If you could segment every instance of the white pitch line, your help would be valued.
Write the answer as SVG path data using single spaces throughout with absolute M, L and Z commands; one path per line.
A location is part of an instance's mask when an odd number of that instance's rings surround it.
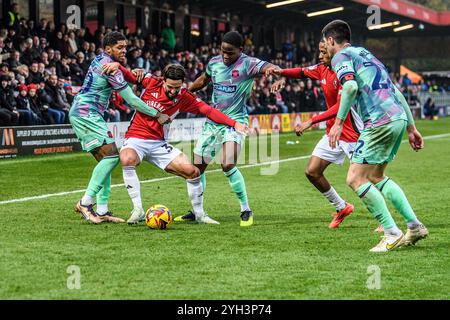
M 85 189 L 75 190 L 64 192 L 27 197 L 2 201 L 0 201 L 0 205 L 14 203 L 19 202 L 23 202 L 52 197 L 58 196 L 62 196 L 79 193 L 85 192 Z M 279 160 L 277 160 L 254 164 L 239 166 L 240 169 L 249 168 L 268 165 L 293 161 L 302 160 L 310 158 L 310 154 L 306 156 L 295 157 Z M 179 178 L 178 176 L 171 176 L 169 177 L 158 178 L 141 181 L 142 184 L 151 183 Z M 450 133 L 448 134 L 443 134 L 424 137 L 425 140 L 430 140 L 443 138 L 450 137 Z M 221 172 L 222 169 L 207 170 L 206 173 L 210 173 Z M 110 186 L 111 188 L 124 187 L 124 184 L 115 184 Z M 402 143 L 408 142 L 408 140 L 403 140 Z
M 0 201 L 0 205 L 19 202 L 23 202 L 52 197 L 61 196 L 85 192 L 85 189 L 81 189 L 79 190 L 75 190 L 64 192 L 27 197 L 2 201 Z M 299 160 L 306 159 L 310 157 L 310 155 L 306 156 L 296 157 L 274 161 L 270 161 L 261 163 L 239 166 L 240 169 L 255 167 L 273 164 L 276 163 L 280 163 Z M 172 179 L 179 178 L 178 176 L 171 176 L 169 177 L 158 178 L 141 181 L 141 184 L 151 183 L 168 180 Z M 223 169 L 215 169 L 206 171 L 206 173 L 210 173 L 221 172 Z M 124 184 L 115 184 L 110 186 L 111 188 L 124 187 Z

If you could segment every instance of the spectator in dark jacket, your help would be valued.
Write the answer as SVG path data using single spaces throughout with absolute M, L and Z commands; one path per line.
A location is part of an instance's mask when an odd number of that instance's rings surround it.
M 7 62 L 9 65 L 11 70 L 15 71 L 22 63 L 21 64 L 20 59 L 21 55 L 19 51 L 14 51 L 12 52 L 11 52 L 10 56 L 7 60 Z
M 76 54 L 77 58 L 77 62 L 79 66 L 80 66 L 84 73 L 84 75 L 86 75 L 88 71 L 90 65 L 88 61 L 87 61 L 84 53 L 80 51 Z
M 13 90 L 10 88 L 9 83 L 10 80 L 9 76 L 4 75 L 0 77 L 0 121 L 2 125 L 13 126 L 17 125 L 19 120 L 20 116 L 16 108 L 16 103 Z
M 296 111 L 296 107 L 295 94 L 292 89 L 292 87 L 289 83 L 281 92 L 282 97 L 288 108 L 288 112 L 290 112 L 291 113 Z
M 69 59 L 70 75 L 72 80 L 72 84 L 77 86 L 81 86 L 84 80 L 85 76 L 85 72 L 82 68 L 77 62 L 77 60 L 75 56 L 71 56 L 73 57 L 69 57 Z
M 31 106 L 31 108 L 38 116 L 41 120 L 43 125 L 44 124 L 54 124 L 55 122 L 48 112 L 48 108 L 47 110 L 43 105 L 42 102 L 37 93 L 38 87 L 36 84 L 31 84 L 29 85 L 28 86 L 28 94 Z
M 16 99 L 17 106 L 17 110 L 20 114 L 20 120 L 21 118 L 20 124 L 29 126 L 31 125 L 42 124 L 42 120 L 38 116 L 31 107 L 30 100 L 28 96 L 28 89 L 26 85 L 22 84 L 18 86 L 19 94 Z
M 50 39 L 50 33 L 48 29 L 48 20 L 44 18 L 40 20 L 40 23 L 36 30 L 37 36 L 40 38 Z
M 56 110 L 64 112 L 64 119 L 63 121 L 68 118 L 68 114 L 69 108 L 71 106 L 64 105 L 64 104 L 60 102 L 58 82 L 58 76 L 54 75 L 50 75 L 49 79 L 45 85 L 45 89 L 44 90 L 46 94 L 49 98 L 48 103 L 49 107 Z
M 54 119 L 55 124 L 63 124 L 65 121 L 66 115 L 64 111 L 60 109 L 58 109 L 59 107 L 54 101 L 52 97 L 47 93 L 46 88 L 46 84 L 42 81 L 39 86 L 37 94 L 38 94 L 38 98 L 41 102 L 42 100 L 43 108 L 46 109 L 51 118 Z
M 435 106 L 435 104 L 432 98 L 430 96 L 425 103 L 424 106 L 424 115 L 427 119 L 432 120 L 436 116 L 438 111 Z
M 29 84 L 33 83 L 36 84 L 40 83 L 40 82 L 44 81 L 44 77 L 42 73 L 39 72 L 39 66 L 37 62 L 33 62 L 30 67 L 29 73 L 29 77 L 26 79 L 26 83 Z
M 317 110 L 316 109 L 316 103 L 318 96 L 316 89 L 316 88 L 313 87 L 312 79 L 308 79 L 307 82 L 307 86 L 305 92 L 305 111 L 309 112 Z
M 66 56 L 62 57 L 60 61 L 56 62 L 56 75 L 59 77 L 67 78 L 71 76 L 71 74 L 70 67 L 68 63 L 69 60 Z

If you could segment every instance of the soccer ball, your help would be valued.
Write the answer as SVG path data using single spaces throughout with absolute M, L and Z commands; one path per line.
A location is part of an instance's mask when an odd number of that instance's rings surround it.
M 158 204 L 152 206 L 146 211 L 145 220 L 147 226 L 152 229 L 166 229 L 173 221 L 173 217 L 170 211 L 167 207 L 163 205 Z

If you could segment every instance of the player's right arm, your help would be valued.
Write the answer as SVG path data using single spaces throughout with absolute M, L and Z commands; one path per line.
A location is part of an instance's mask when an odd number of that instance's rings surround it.
M 112 88 L 117 91 L 128 104 L 128 105 L 132 107 L 138 111 L 150 116 L 157 118 L 159 123 L 163 124 L 169 122 L 170 118 L 166 115 L 161 113 L 157 110 L 151 107 L 150 107 L 139 98 L 135 95 L 131 88 L 125 80 L 123 74 L 121 70 L 113 75 L 107 76 L 108 81 Z
M 211 76 L 206 72 L 205 72 L 200 76 L 189 86 L 188 91 L 192 92 L 193 93 L 202 89 L 208 85 L 211 81 Z
M 340 52 L 333 57 L 332 62 L 332 67 L 336 74 L 336 75 L 342 86 L 340 105 L 334 126 L 330 129 L 329 136 L 330 147 L 334 149 L 340 138 L 343 128 L 344 122 L 351 108 L 351 106 L 355 104 L 357 95 L 359 88 L 355 77 L 356 71 L 355 71 L 351 57 L 345 53 Z

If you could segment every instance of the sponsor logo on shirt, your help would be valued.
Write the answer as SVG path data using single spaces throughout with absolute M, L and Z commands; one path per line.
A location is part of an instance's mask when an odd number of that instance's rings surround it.
M 152 92 L 151 95 L 156 99 L 158 99 L 158 93 L 156 92 Z
M 341 66 L 339 69 L 338 69 L 336 73 L 338 74 L 346 70 L 348 70 L 348 66 L 346 65 Z
M 235 93 L 237 90 L 237 86 L 235 85 L 230 85 L 214 84 L 213 89 L 214 90 L 215 90 L 226 93 Z
M 159 102 L 150 100 L 145 102 L 147 103 L 146 104 L 150 107 L 157 109 L 160 113 L 161 112 L 165 111 L 165 109 Z

